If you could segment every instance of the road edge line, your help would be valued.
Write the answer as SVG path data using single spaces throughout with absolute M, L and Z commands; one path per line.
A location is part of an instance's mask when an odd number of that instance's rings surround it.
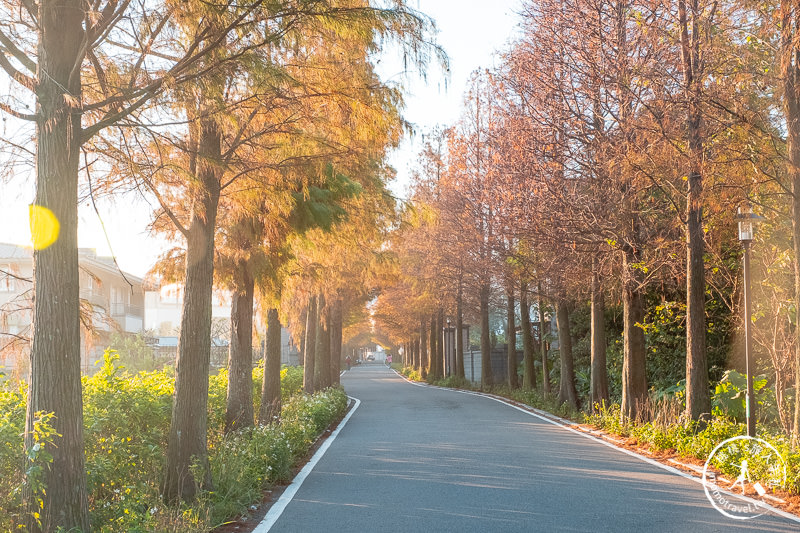
M 272 505 L 267 513 L 260 523 L 253 529 L 251 533 L 267 533 L 277 521 L 300 488 L 305 480 L 327 451 L 330 446 L 360 405 L 361 401 L 356 398 L 347 396 L 355 402 L 353 406 L 331 434 L 323 443 L 308 462 L 295 477 L 292 482 L 281 495 L 277 502 Z
M 554 415 L 545 416 L 532 407 L 526 409 L 512 403 L 503 398 L 486 393 L 443 387 L 412 381 L 393 369 L 396 374 L 410 384 L 421 387 L 432 388 L 490 399 L 515 409 L 521 412 L 540 419 L 551 424 L 609 447 L 641 460 L 647 463 L 690 480 L 704 487 L 703 480 L 652 459 L 594 436 L 570 427 L 564 423 L 559 422 L 559 420 L 570 424 L 574 423 Z M 715 484 L 709 484 L 724 493 L 752 503 L 757 503 L 760 507 L 764 508 L 777 515 L 800 524 L 800 517 L 751 498 L 729 492 Z

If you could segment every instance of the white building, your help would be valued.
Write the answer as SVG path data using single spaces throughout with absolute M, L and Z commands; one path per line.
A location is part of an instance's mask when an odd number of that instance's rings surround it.
M 93 373 L 114 332 L 145 335 L 149 342 L 166 361 L 173 360 L 176 351 L 183 304 L 183 285 L 174 283 L 161 285 L 120 271 L 112 258 L 97 256 L 94 249 L 79 249 L 80 282 L 80 297 L 84 308 L 91 305 L 91 310 L 82 322 L 91 323 L 91 328 L 82 328 L 81 365 L 83 373 Z M 0 373 L 22 377 L 27 374 L 29 358 L 29 339 L 31 331 L 33 284 L 33 254 L 30 248 L 0 243 Z M 212 363 L 217 367 L 226 365 L 230 335 L 231 297 L 227 291 L 215 291 L 213 297 L 212 320 Z M 281 338 L 282 363 L 297 364 L 298 351 L 292 342 L 288 331 L 284 327 Z M 261 347 L 254 338 L 254 360 L 262 357 Z M 259 338 L 263 338 L 264 329 L 257 321 L 256 328 Z
M 176 354 L 184 294 L 184 286 L 178 283 L 160 284 L 155 280 L 151 283 L 145 282 L 145 329 L 152 338 L 150 342 L 161 355 Z M 219 367 L 226 365 L 230 339 L 231 296 L 228 291 L 215 290 L 212 296 L 212 366 Z M 297 365 L 299 352 L 286 328 L 282 328 L 281 341 L 282 364 Z M 264 339 L 265 327 L 255 315 L 254 332 L 260 339 Z M 263 342 L 260 346 L 254 337 L 253 356 L 255 361 L 262 357 Z
M 94 249 L 81 248 L 79 252 L 79 273 L 80 297 L 84 306 L 91 306 L 91 312 L 81 320 L 88 328 L 82 327 L 81 335 L 82 339 L 81 355 L 83 372 L 93 371 L 95 361 L 100 359 L 112 333 L 116 331 L 132 333 L 142 333 L 144 322 L 144 296 L 142 288 L 142 279 L 119 270 L 112 257 L 97 256 Z M 0 244 L 0 371 L 22 375 L 26 374 L 29 349 L 29 341 L 32 312 L 33 281 L 33 254 L 30 248 L 7 244 Z
M 144 293 L 145 318 L 144 329 L 158 336 L 177 336 L 180 328 L 184 291 L 183 285 L 177 283 L 161 284 L 156 281 L 152 283 L 146 283 Z M 212 297 L 212 320 L 216 323 L 224 322 L 226 324 L 230 321 L 231 305 L 230 293 L 219 291 L 215 291 Z M 228 339 L 229 335 L 224 328 L 220 331 L 212 331 L 212 335 Z

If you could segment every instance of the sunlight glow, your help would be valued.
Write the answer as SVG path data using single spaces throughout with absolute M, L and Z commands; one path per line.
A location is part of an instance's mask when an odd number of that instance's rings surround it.
M 29 207 L 31 238 L 34 250 L 43 250 L 55 243 L 59 236 L 60 228 L 60 224 L 58 219 L 54 213 L 48 208 L 31 203 Z

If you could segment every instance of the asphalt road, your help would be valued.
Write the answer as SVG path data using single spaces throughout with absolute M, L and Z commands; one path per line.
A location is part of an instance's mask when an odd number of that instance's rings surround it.
M 541 532 L 740 532 L 800 531 L 800 524 L 779 516 L 769 514 L 745 521 L 726 518 L 712 507 L 698 483 L 487 398 L 409 384 L 381 365 L 356 366 L 341 379 L 348 393 L 362 402 L 270 530 L 278 532 Z

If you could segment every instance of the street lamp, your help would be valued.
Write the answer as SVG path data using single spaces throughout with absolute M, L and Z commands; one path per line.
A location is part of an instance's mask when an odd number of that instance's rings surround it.
M 746 406 L 747 435 L 755 438 L 755 405 L 753 385 L 753 378 L 751 364 L 752 345 L 751 338 L 751 305 L 750 282 L 750 249 L 755 230 L 755 223 L 764 219 L 753 213 L 748 202 L 739 207 L 736 217 L 739 231 L 739 239 L 742 243 L 744 251 L 743 260 L 744 290 L 744 318 L 746 377 L 747 381 Z

